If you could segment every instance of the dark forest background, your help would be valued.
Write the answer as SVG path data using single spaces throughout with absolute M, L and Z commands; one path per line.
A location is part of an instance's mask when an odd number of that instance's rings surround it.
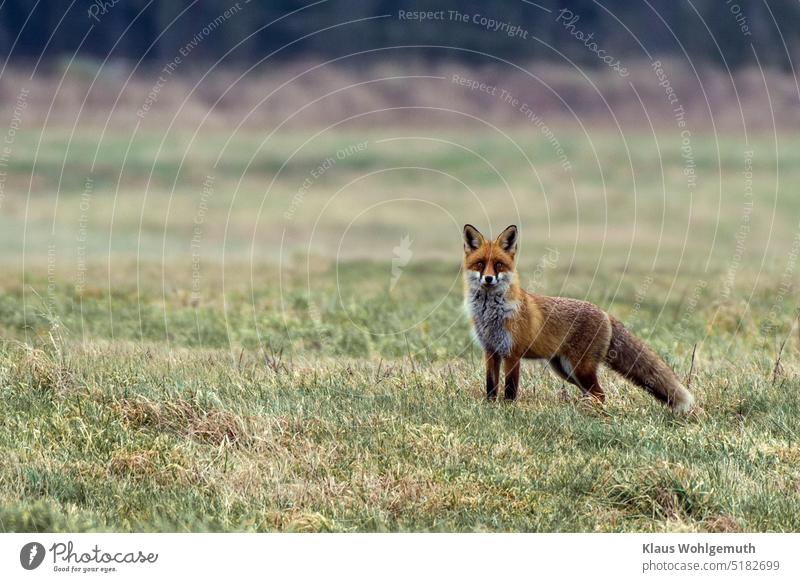
M 253 64 L 273 52 L 282 59 L 333 58 L 359 51 L 402 45 L 431 45 L 467 48 L 467 51 L 439 48 L 404 49 L 402 56 L 430 60 L 452 59 L 473 62 L 484 60 L 480 52 L 515 61 L 539 60 L 564 62 L 560 53 L 582 66 L 603 66 L 593 54 L 552 21 L 560 9 L 565 7 L 581 17 L 577 28 L 591 32 L 608 54 L 644 58 L 649 53 L 736 68 L 753 65 L 789 70 L 800 41 L 800 2 L 747 0 L 615 0 L 527 1 L 438 0 L 434 1 L 384 0 L 301 2 L 289 0 L 239 1 L 243 14 L 230 19 L 214 33 L 213 42 L 201 43 L 191 57 L 196 66 L 225 57 L 225 63 Z M 149 63 L 168 60 L 201 29 L 237 3 L 232 0 L 92 0 L 6 0 L 0 3 L 0 49 L 4 56 L 50 63 L 72 56 Z M 476 24 L 447 21 L 414 22 L 397 19 L 398 10 L 454 10 L 481 15 L 522 27 L 530 34 L 528 41 L 487 30 Z M 386 57 L 391 51 L 377 51 L 364 58 Z

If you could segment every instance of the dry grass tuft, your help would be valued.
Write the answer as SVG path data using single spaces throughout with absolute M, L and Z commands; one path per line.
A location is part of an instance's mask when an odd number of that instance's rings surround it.
M 150 428 L 160 430 L 168 430 L 197 441 L 218 446 L 224 443 L 241 445 L 248 441 L 248 436 L 244 420 L 229 412 L 217 409 L 202 410 L 194 403 L 184 400 L 161 402 L 154 402 L 142 396 L 132 399 L 123 399 L 117 403 L 117 412 L 131 428 Z
M 65 363 L 48 351 L 30 346 L 23 346 L 25 356 L 17 362 L 21 370 L 27 370 L 31 384 L 38 389 L 50 391 L 54 393 L 63 393 L 74 391 L 76 387 L 75 379 L 73 373 Z
M 703 523 L 704 529 L 707 531 L 717 533 L 739 533 L 745 531 L 737 521 L 729 516 L 722 515 L 708 517 Z
M 622 480 L 619 476 L 610 486 L 608 494 L 612 504 L 637 512 L 644 516 L 652 518 L 680 521 L 691 521 L 703 518 L 709 511 L 709 503 L 714 494 L 705 483 L 694 475 L 691 470 L 680 464 L 670 464 L 663 462 L 653 467 L 648 467 L 635 473 L 631 479 Z

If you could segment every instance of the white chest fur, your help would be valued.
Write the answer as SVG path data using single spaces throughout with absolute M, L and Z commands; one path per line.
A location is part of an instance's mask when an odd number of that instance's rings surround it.
M 488 289 L 476 283 L 469 285 L 466 304 L 473 324 L 474 337 L 486 353 L 495 353 L 503 357 L 509 356 L 512 348 L 512 336 L 506 328 L 506 321 L 517 311 L 517 303 L 506 298 L 507 285 L 498 285 Z

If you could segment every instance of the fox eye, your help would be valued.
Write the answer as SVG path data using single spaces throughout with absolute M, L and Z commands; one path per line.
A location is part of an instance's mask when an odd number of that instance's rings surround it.
M 498 262 L 495 264 L 495 268 L 498 272 L 502 270 L 503 270 L 504 267 L 502 263 Z
M 474 264 L 474 269 L 482 271 L 483 270 L 485 265 L 484 264 L 483 262 L 478 262 Z

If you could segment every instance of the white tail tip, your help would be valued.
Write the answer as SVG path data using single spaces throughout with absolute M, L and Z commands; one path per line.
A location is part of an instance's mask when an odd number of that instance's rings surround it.
M 695 403 L 695 397 L 684 387 L 682 385 L 679 393 L 679 397 L 672 407 L 673 411 L 676 413 L 684 414 L 690 412 Z

